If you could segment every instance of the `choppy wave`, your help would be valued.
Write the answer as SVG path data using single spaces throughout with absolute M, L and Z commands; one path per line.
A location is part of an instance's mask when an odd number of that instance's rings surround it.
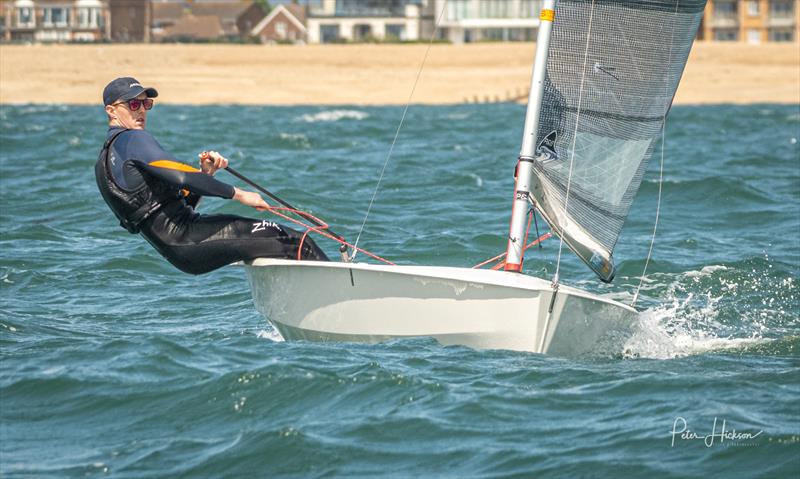
M 304 114 L 297 118 L 299 120 L 307 123 L 328 122 L 336 122 L 344 119 L 353 120 L 363 120 L 369 118 L 369 114 L 367 112 L 356 110 L 330 110 L 309 114 Z

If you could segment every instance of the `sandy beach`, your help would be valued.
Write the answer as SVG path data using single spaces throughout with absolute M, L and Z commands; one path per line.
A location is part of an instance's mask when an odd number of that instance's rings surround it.
M 102 45 L 0 45 L 0 103 L 46 103 L 99 104 L 103 85 L 117 76 L 132 76 L 160 90 L 159 102 L 181 104 L 270 104 L 279 105 L 316 104 L 397 105 L 407 101 L 427 48 L 425 44 L 403 45 L 319 45 L 297 46 L 168 44 Z M 678 104 L 751 103 L 800 103 L 800 47 L 797 43 L 754 45 L 699 42 L 695 45 L 676 98 Z M 531 43 L 486 43 L 482 44 L 432 46 L 412 99 L 412 103 L 445 104 L 480 101 L 499 101 L 524 95 L 527 88 L 535 45 Z

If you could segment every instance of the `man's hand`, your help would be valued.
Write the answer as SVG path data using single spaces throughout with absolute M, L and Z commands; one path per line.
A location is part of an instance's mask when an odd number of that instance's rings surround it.
M 202 172 L 213 176 L 218 169 L 223 169 L 227 167 L 229 163 L 227 159 L 215 151 L 203 151 L 198 155 L 200 162 L 200 167 Z
M 238 188 L 234 188 L 235 192 L 233 198 L 235 200 L 246 206 L 252 207 L 260 211 L 264 211 L 269 209 L 269 205 L 258 193 L 242 190 Z

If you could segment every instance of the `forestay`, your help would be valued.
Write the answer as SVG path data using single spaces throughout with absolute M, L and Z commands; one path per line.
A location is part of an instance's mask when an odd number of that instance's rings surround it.
M 559 0 L 550 46 L 538 134 L 532 193 L 535 203 L 556 234 L 606 282 L 614 277 L 613 250 L 671 105 L 705 6 L 706 0 Z

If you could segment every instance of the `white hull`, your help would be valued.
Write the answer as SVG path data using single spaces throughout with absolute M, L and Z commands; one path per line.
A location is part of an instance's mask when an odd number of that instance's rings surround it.
M 445 345 L 461 345 L 481 349 L 506 349 L 566 356 L 577 356 L 597 352 L 612 353 L 621 352 L 624 342 L 632 332 L 636 311 L 626 305 L 579 290 L 561 285 L 553 302 L 553 289 L 548 281 L 516 273 L 447 267 L 391 266 L 351 263 L 257 259 L 246 267 L 256 307 L 278 330 L 286 340 L 377 342 L 395 338 L 431 337 Z

